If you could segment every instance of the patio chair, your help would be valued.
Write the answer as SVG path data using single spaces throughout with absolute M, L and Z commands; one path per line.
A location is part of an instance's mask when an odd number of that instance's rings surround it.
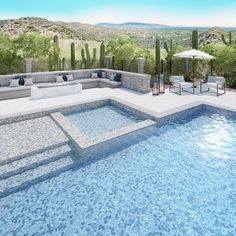
M 182 75 L 180 76 L 171 76 L 170 79 L 171 84 L 169 88 L 169 91 L 176 93 L 180 95 L 181 95 L 182 91 L 188 92 L 189 93 L 193 93 L 193 94 L 195 93 L 195 89 L 193 83 L 191 82 L 187 82 L 184 80 L 184 76 Z M 176 87 L 177 91 L 174 90 Z M 185 89 L 190 89 L 190 91 L 188 90 Z
M 222 95 L 226 93 L 225 85 L 226 79 L 223 77 L 212 76 L 208 76 L 208 81 L 204 83 L 200 83 L 200 92 L 202 93 L 214 90 L 215 91 L 217 96 L 218 96 Z M 203 87 L 207 88 L 203 91 Z M 224 92 L 219 92 L 222 91 Z

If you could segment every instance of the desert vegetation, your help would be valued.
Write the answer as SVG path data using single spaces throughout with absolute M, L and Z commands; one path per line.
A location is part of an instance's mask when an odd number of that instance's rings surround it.
M 185 74 L 186 79 L 191 79 L 191 72 L 192 68 L 191 61 L 172 58 L 175 53 L 187 50 L 193 48 L 204 51 L 216 57 L 212 64 L 206 61 L 199 61 L 197 64 L 198 78 L 205 79 L 207 74 L 212 73 L 219 75 L 225 75 L 228 79 L 228 86 L 232 87 L 236 87 L 236 39 L 235 32 L 226 32 L 218 28 L 214 28 L 207 31 L 168 29 L 153 30 L 119 29 L 113 29 L 96 26 L 92 26 L 75 23 L 51 22 L 43 19 L 35 18 L 24 18 L 17 20 L 0 21 L 0 59 L 1 61 L 0 74 L 19 73 L 24 72 L 26 58 L 34 58 L 33 71 L 63 70 L 74 69 L 104 67 L 104 62 L 105 56 L 110 56 L 111 60 L 111 68 L 132 71 L 137 71 L 137 66 L 136 59 L 142 57 L 146 59 L 145 72 L 150 74 L 154 74 L 162 72 L 166 74 L 166 79 L 171 74 Z M 160 61 L 160 64 L 155 62 Z

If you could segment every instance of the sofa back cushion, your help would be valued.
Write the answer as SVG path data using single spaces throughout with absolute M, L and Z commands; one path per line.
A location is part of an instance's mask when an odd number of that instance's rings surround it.
M 10 82 L 10 87 L 19 87 L 20 86 L 19 83 L 19 79 L 11 79 Z

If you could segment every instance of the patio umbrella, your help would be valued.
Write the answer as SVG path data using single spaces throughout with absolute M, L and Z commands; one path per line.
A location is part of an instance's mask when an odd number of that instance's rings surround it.
M 193 59 L 193 83 L 194 85 L 195 69 L 195 59 L 212 60 L 216 58 L 208 54 L 195 49 L 193 49 L 191 50 L 187 51 L 176 54 L 173 56 L 180 58 L 186 58 Z

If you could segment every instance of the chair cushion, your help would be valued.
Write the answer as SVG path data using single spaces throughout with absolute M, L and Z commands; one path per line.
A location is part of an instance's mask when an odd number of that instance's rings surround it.
M 183 74 L 182 76 L 171 76 L 170 79 L 171 83 L 184 82 L 185 82 Z
M 217 81 L 215 82 L 220 83 L 224 84 L 226 81 L 227 80 L 223 77 L 218 77 L 217 75 L 216 80 Z
M 189 87 L 193 87 L 193 84 L 190 82 L 182 82 L 178 83 L 182 86 L 181 87 L 185 88 L 184 87 L 186 88 Z
M 223 84 L 221 83 L 207 83 L 205 84 L 209 87 L 207 88 L 215 88 L 216 90 L 217 86 L 218 84 L 218 88 L 221 89 L 223 88 Z

